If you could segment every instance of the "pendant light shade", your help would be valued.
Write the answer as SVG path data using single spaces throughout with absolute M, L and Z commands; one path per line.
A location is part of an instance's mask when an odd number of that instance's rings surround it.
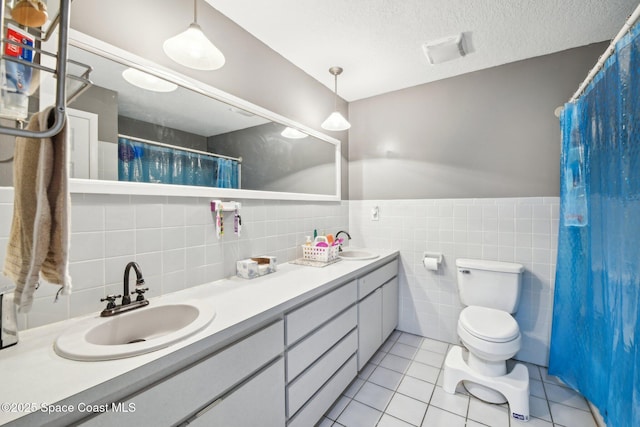
M 349 129 L 351 126 L 349 122 L 337 111 L 337 76 L 342 73 L 343 69 L 340 67 L 332 67 L 328 70 L 334 77 L 334 111 L 330 115 L 321 125 L 323 129 L 331 131 L 341 131 Z
M 197 11 L 196 0 L 194 0 L 194 22 L 184 31 L 177 35 L 166 40 L 163 45 L 163 50 L 171 59 L 180 64 L 193 69 L 202 70 L 215 70 L 221 68 L 225 62 L 225 58 L 221 51 L 206 37 L 201 28 L 197 23 Z
M 298 130 L 294 128 L 288 127 L 287 127 L 281 132 L 281 136 L 291 139 L 302 139 L 307 137 L 308 135 L 305 133 Z
M 322 123 L 321 127 L 326 130 L 335 131 L 341 131 L 349 129 L 351 126 L 349 122 L 337 111 L 335 111 Z
M 127 68 L 122 73 L 123 78 L 129 83 L 143 89 L 156 92 L 171 92 L 176 90 L 178 86 L 171 82 L 164 80 L 142 71 L 132 68 Z

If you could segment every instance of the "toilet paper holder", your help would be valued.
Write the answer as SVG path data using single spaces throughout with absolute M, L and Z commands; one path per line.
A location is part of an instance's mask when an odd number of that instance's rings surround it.
M 443 254 L 438 252 L 424 252 L 422 261 L 424 266 L 426 270 L 434 271 L 438 271 L 443 259 Z
M 426 258 L 435 258 L 438 265 L 442 263 L 443 259 L 443 254 L 440 252 L 423 252 L 423 259 Z

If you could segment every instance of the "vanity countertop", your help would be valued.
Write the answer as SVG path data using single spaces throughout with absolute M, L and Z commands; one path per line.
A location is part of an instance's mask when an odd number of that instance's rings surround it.
M 318 295 L 367 271 L 382 265 L 395 258 L 399 252 L 390 250 L 375 250 L 380 254 L 379 258 L 357 261 L 342 261 L 323 268 L 316 268 L 286 263 L 278 266 L 277 272 L 251 280 L 234 277 L 202 285 L 150 299 L 151 305 L 158 301 L 162 303 L 178 303 L 194 299 L 210 301 L 216 310 L 216 317 L 205 329 L 190 337 L 166 348 L 138 356 L 117 360 L 93 362 L 73 361 L 58 356 L 53 350 L 53 342 L 59 334 L 82 319 L 99 316 L 97 313 L 20 332 L 18 345 L 0 351 L 1 380 L 3 385 L 0 389 L 0 425 L 4 424 L 50 405 L 91 389 L 108 381 L 129 376 L 135 381 L 136 369 L 155 362 L 156 371 L 165 361 L 169 363 L 183 357 L 189 346 L 197 351 L 225 344 L 239 336 L 242 332 L 250 330 L 268 322 L 311 297 Z M 54 410 L 65 409 L 48 407 Z

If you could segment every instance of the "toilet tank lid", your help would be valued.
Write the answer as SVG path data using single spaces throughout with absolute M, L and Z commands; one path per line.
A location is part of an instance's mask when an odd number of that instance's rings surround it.
M 521 273 L 525 270 L 523 264 L 489 260 L 467 259 L 461 258 L 456 260 L 456 266 L 462 268 L 493 271 L 512 273 Z

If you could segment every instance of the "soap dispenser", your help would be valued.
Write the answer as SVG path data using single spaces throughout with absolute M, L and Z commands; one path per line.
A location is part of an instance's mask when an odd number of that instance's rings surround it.
M 16 306 L 14 303 L 14 294 L 13 289 L 7 286 L 8 287 L 0 288 L 0 350 L 11 346 L 17 344 L 18 340 L 17 325 L 17 317 Z

